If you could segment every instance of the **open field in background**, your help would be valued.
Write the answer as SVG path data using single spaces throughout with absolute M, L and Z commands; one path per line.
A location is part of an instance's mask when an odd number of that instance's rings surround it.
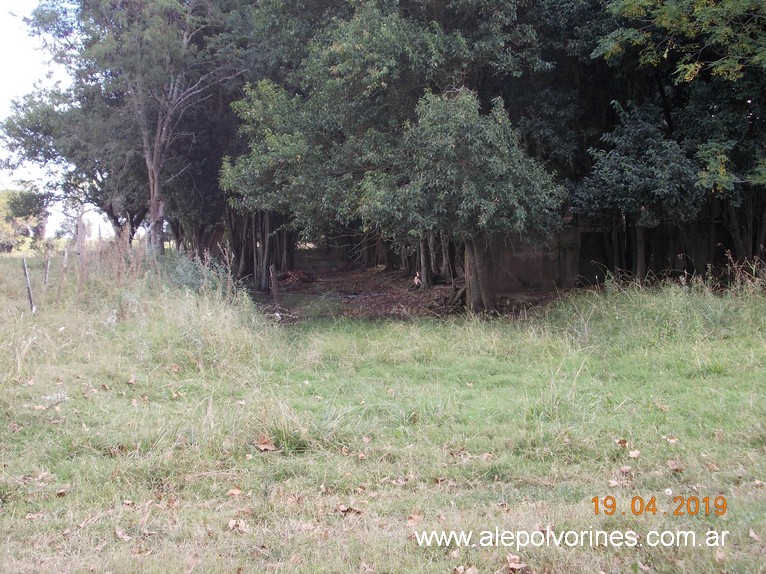
M 173 257 L 159 266 L 128 255 L 102 259 L 93 253 L 85 266 L 54 260 L 47 289 L 42 290 L 43 260 L 30 261 L 38 314 L 30 317 L 19 259 L 0 259 L 0 572 L 164 572 L 439 573 L 465 572 L 596 573 L 757 573 L 766 562 L 766 289 L 757 282 L 720 294 L 701 283 L 646 288 L 611 285 L 601 292 L 579 292 L 531 313 L 527 321 L 473 319 L 390 321 L 317 319 L 286 326 L 272 323 L 247 297 L 227 289 L 227 278 Z M 413 530 L 507 530 L 658 530 L 731 531 L 724 548 L 505 548 L 419 547 Z M 671 516 L 674 496 L 725 497 L 729 505 L 725 516 Z M 631 516 L 630 503 L 633 496 L 657 499 L 658 515 Z M 615 516 L 594 515 L 593 497 L 615 496 L 619 506 Z M 507 555 L 518 555 L 528 568 L 511 570 Z

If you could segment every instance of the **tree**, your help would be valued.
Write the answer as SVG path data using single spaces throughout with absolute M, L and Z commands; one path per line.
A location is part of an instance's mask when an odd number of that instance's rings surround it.
M 766 71 L 766 6 L 761 0 L 728 0 L 720 3 L 701 0 L 614 0 L 607 5 L 611 13 L 625 21 L 627 25 L 619 28 L 604 37 L 598 50 L 601 55 L 613 56 L 623 51 L 625 44 L 639 47 L 642 63 L 654 65 L 673 54 L 676 58 L 676 76 L 683 81 L 692 81 L 704 70 L 722 78 L 737 79 L 753 70 Z
M 67 66 L 75 82 L 84 86 L 97 86 L 120 101 L 123 119 L 135 126 L 147 176 L 149 231 L 149 242 L 158 250 L 162 249 L 166 204 L 164 185 L 178 173 L 167 174 L 166 167 L 173 145 L 186 134 L 179 130 L 180 121 L 192 106 L 208 95 L 211 87 L 237 74 L 236 60 L 229 59 L 225 64 L 215 58 L 220 54 L 233 54 L 218 43 L 226 31 L 224 17 L 235 5 L 225 0 L 81 0 L 74 4 L 65 0 L 46 0 L 35 11 L 31 23 L 34 30 L 45 38 L 56 59 Z
M 614 62 L 621 59 L 632 63 L 634 68 L 660 76 L 660 70 L 667 70 L 675 76 L 675 83 L 661 84 L 659 95 L 667 131 L 697 163 L 697 187 L 708 194 L 703 216 L 708 220 L 711 245 L 719 243 L 714 238 L 715 221 L 721 218 L 732 241 L 723 242 L 735 251 L 737 259 L 741 261 L 766 254 L 766 199 L 766 161 L 762 158 L 766 135 L 763 123 L 763 94 L 766 87 L 766 4 L 752 0 L 733 0 L 725 2 L 706 2 L 698 0 L 652 1 L 620 0 L 609 3 L 609 9 L 618 23 L 611 32 L 604 35 L 593 55 Z
M 0 191 L 0 252 L 10 252 L 20 244 L 24 237 L 31 237 L 34 246 L 45 241 L 46 228 L 52 196 L 47 193 L 39 193 L 32 191 Z
M 75 86 L 67 90 L 55 89 L 33 92 L 14 104 L 14 113 L 0 125 L 5 146 L 12 156 L 6 160 L 6 165 L 14 168 L 23 163 L 36 164 L 46 170 L 47 182 L 45 188 L 59 200 L 77 204 L 88 203 L 97 207 L 112 224 L 116 237 L 126 233 L 130 240 L 147 213 L 146 173 L 144 164 L 136 144 L 138 134 L 133 125 L 122 118 L 119 99 L 107 99 L 98 86 Z
M 417 123 L 410 126 L 406 134 L 409 183 L 401 189 L 402 195 L 396 202 L 407 214 L 411 231 L 422 234 L 430 230 L 448 231 L 461 240 L 465 247 L 466 277 L 470 306 L 475 311 L 495 309 L 494 292 L 487 261 L 490 239 L 497 234 L 523 234 L 540 238 L 560 224 L 560 211 L 565 193 L 543 166 L 525 153 L 500 99 L 494 100 L 491 114 L 481 115 L 478 96 L 470 90 L 460 89 L 453 93 L 440 95 L 426 94 L 417 106 Z
M 644 228 L 658 226 L 662 221 L 689 222 L 697 216 L 704 202 L 704 193 L 696 184 L 696 166 L 686 155 L 677 142 L 665 136 L 652 118 L 659 118 L 659 112 L 652 108 L 627 110 L 615 104 L 621 122 L 613 131 L 602 136 L 602 140 L 610 148 L 590 150 L 594 160 L 593 172 L 581 181 L 573 196 L 575 209 L 591 215 L 616 213 L 628 216 L 636 229 L 636 251 L 634 271 L 641 280 L 646 276 L 646 261 Z

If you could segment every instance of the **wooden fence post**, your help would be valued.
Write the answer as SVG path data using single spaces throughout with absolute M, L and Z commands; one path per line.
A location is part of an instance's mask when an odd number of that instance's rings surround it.
M 36 314 L 36 307 L 34 301 L 33 296 L 30 279 L 26 258 L 22 258 L 23 269 L 24 271 L 26 282 L 28 297 L 32 315 Z

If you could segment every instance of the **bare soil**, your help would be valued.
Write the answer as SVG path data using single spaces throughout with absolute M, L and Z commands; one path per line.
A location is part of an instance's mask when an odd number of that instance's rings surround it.
M 408 277 L 400 271 L 385 271 L 381 268 L 330 269 L 320 273 L 304 271 L 294 271 L 281 276 L 279 283 L 280 295 L 278 306 L 294 318 L 328 315 L 373 319 L 386 318 L 444 317 L 465 312 L 464 305 L 449 304 L 457 288 L 450 284 L 435 286 L 429 289 L 414 286 L 414 277 Z M 523 317 L 530 309 L 551 301 L 557 293 L 518 293 L 498 296 L 498 312 L 504 315 Z

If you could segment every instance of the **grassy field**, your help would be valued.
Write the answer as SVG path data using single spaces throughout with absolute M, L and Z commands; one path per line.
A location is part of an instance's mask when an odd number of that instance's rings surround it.
M 314 320 L 287 326 L 273 322 L 246 298 L 227 288 L 227 280 L 178 259 L 152 266 L 131 255 L 89 256 L 88 262 L 54 260 L 49 284 L 43 288 L 43 261 L 30 261 L 38 314 L 30 316 L 19 259 L 0 259 L 0 531 L 3 548 L 0 572 L 224 573 L 251 572 L 420 573 L 764 573 L 766 535 L 766 289 L 757 282 L 720 294 L 701 283 L 650 288 L 610 285 L 603 291 L 575 293 L 521 321 L 474 319 L 391 321 Z M 515 539 L 489 540 L 484 532 L 498 529 L 539 540 L 548 532 L 576 545 L 515 547 Z M 473 530 L 472 544 L 419 545 L 416 533 Z M 634 530 L 636 543 L 590 545 L 588 535 L 599 530 L 618 535 Z M 695 531 L 699 547 L 687 547 L 668 538 L 678 531 Z M 650 532 L 665 532 L 667 546 L 650 546 Z M 725 533 L 723 544 L 704 546 L 708 532 Z M 673 515 L 683 496 L 685 515 Z

